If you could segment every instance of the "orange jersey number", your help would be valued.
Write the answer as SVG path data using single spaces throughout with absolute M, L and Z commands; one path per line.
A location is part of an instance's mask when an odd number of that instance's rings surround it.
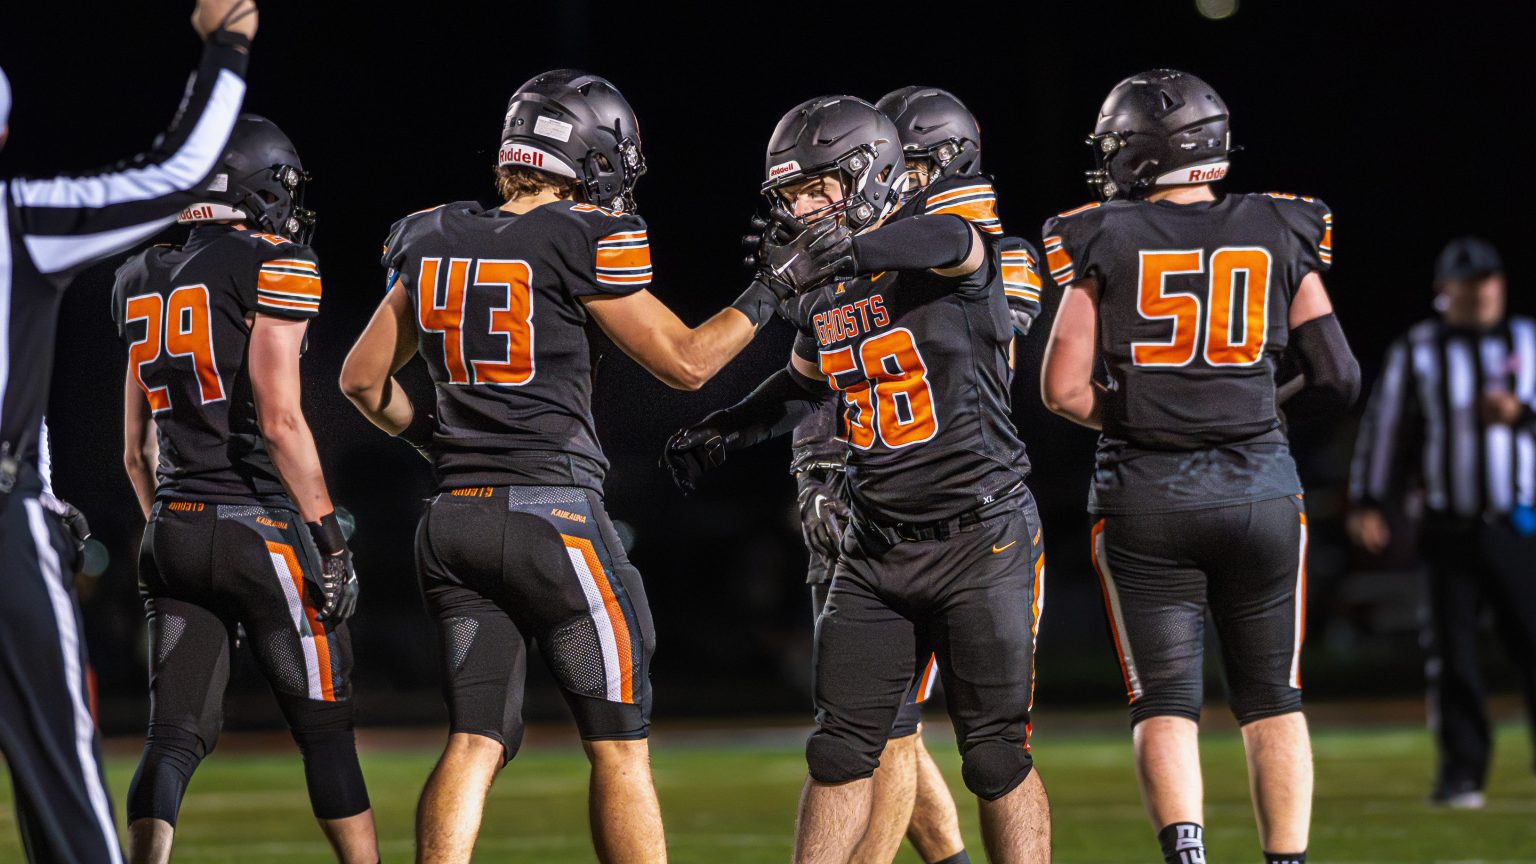
M 877 436 L 886 447 L 893 449 L 929 441 L 937 434 L 938 427 L 931 389 L 926 379 L 926 366 L 909 329 L 899 328 L 864 340 L 858 348 L 856 364 L 853 347 L 821 354 L 821 368 L 836 385 L 834 375 L 860 370 L 863 380 L 843 391 L 849 408 L 846 414 L 848 443 L 860 449 L 869 449 Z
M 129 297 L 126 304 L 126 322 L 142 320 L 146 323 L 145 337 L 131 344 L 129 350 L 130 369 L 145 394 L 152 411 L 156 413 L 169 409 L 172 405 L 167 387 L 150 388 L 144 381 L 143 367 L 162 356 L 191 358 L 199 384 L 200 402 L 207 404 L 225 399 L 225 393 L 216 363 L 212 339 L 208 288 L 204 284 L 177 287 L 165 298 L 153 293 Z
M 1211 366 L 1250 365 L 1260 360 L 1266 340 L 1271 258 L 1267 250 L 1259 247 L 1223 247 L 1212 253 L 1209 264 L 1210 275 L 1203 356 Z M 1171 320 L 1172 336 L 1167 342 L 1135 342 L 1132 346 L 1133 362 L 1139 366 L 1186 366 L 1196 358 L 1202 305 L 1197 295 L 1166 291 L 1168 276 L 1206 273 L 1207 269 L 1201 250 L 1141 251 L 1138 311 L 1147 320 Z
M 523 260 L 448 259 L 446 280 L 441 280 L 443 260 L 439 258 L 423 258 L 416 292 L 418 323 L 423 332 L 442 333 L 445 366 L 451 383 L 464 385 L 473 384 L 522 385 L 534 376 L 534 332 L 530 266 Z M 489 326 L 485 336 L 502 343 L 500 352 L 492 348 L 486 357 L 468 358 L 463 322 L 470 285 L 502 290 L 503 303 L 488 306 Z M 469 275 L 473 266 L 473 283 Z

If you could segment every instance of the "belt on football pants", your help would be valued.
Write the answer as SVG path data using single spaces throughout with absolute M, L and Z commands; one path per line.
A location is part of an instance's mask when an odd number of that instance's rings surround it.
M 855 526 L 860 531 L 879 538 L 892 545 L 902 541 L 943 540 L 965 529 L 981 523 L 1012 507 L 1016 498 L 1026 488 L 1022 479 L 998 494 L 983 496 L 983 501 L 977 507 L 947 519 L 924 522 L 877 522 L 862 513 L 856 502 L 852 508 Z

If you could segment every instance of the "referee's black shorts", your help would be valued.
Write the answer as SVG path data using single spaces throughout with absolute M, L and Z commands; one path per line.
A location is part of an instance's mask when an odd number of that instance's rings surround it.
M 99 740 L 87 697 L 87 658 L 73 588 L 76 550 L 61 521 L 38 502 L 38 485 L 25 477 L 9 495 L 0 495 L 0 624 L 0 743 L 16 794 L 17 819 L 29 861 L 67 864 L 119 864 L 122 860 L 100 759 Z
M 1092 528 L 1093 561 L 1100 577 L 1112 641 L 1122 667 L 1133 723 L 1154 716 L 1181 716 L 1198 721 L 1203 700 L 1203 643 L 1207 609 L 1217 629 L 1231 708 L 1240 724 L 1301 710 L 1300 655 L 1304 628 L 1306 517 L 1301 495 L 1243 504 L 1170 513 L 1107 515 Z

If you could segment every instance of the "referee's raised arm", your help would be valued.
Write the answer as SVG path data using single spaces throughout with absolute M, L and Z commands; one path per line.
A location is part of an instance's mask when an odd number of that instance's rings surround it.
M 18 238 L 39 274 L 53 277 L 128 248 L 164 227 L 184 207 L 208 198 L 209 188 L 243 100 L 249 47 L 257 29 L 258 15 L 254 0 L 199 0 L 192 16 L 193 27 L 206 44 L 199 67 L 173 120 L 151 149 L 106 170 L 41 179 L 19 179 L 7 184 L 13 236 Z

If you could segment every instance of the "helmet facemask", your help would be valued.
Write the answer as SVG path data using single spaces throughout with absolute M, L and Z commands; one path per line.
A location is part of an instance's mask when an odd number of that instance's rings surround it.
M 877 147 L 873 145 L 860 145 L 849 151 L 832 164 L 794 170 L 764 184 L 763 191 L 771 207 L 785 207 L 781 191 L 785 188 L 815 177 L 834 175 L 840 182 L 843 194 L 840 200 L 795 217 L 807 225 L 828 217 L 840 218 L 851 232 L 857 234 L 871 228 L 898 206 L 904 194 L 908 173 L 903 162 L 900 167 L 886 166 L 882 171 L 897 173 L 894 177 L 877 176 L 873 173 L 879 164 Z M 873 186 L 883 186 L 889 190 L 884 205 L 877 205 L 867 194 Z

